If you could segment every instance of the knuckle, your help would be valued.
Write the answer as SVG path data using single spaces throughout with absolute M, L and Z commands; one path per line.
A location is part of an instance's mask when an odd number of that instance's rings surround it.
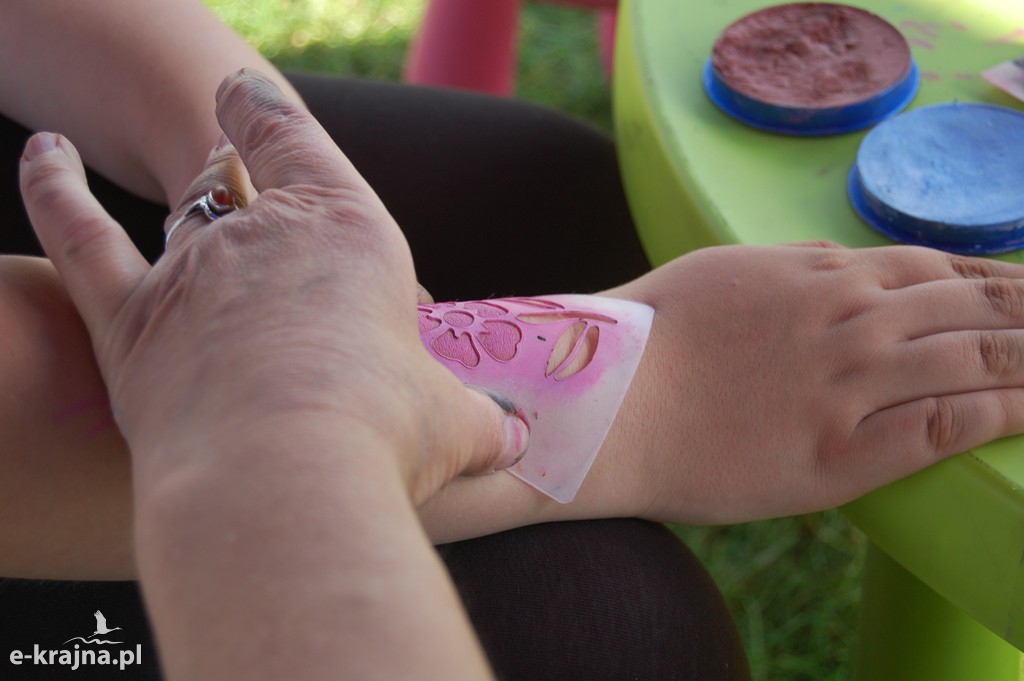
M 812 240 L 798 243 L 794 245 L 808 248 L 829 249 L 846 250 L 846 247 L 833 240 L 823 239 L 816 240 Z
M 327 219 L 339 229 L 334 230 L 336 234 L 343 235 L 347 238 L 358 238 L 359 242 L 364 243 L 370 246 L 378 245 L 382 242 L 380 225 L 382 217 L 369 206 L 353 197 L 336 199 L 327 205 Z
M 1021 354 L 1020 347 L 1006 334 L 994 332 L 980 332 L 977 339 L 977 351 L 980 364 L 982 369 L 986 374 L 995 378 L 1001 378 L 1015 374 L 1020 370 L 1021 362 Z
M 948 264 L 953 272 L 957 275 L 966 279 L 981 279 L 993 276 L 995 271 L 991 264 L 984 260 L 980 259 L 961 256 L 947 255 L 947 260 Z
M 85 262 L 102 254 L 111 227 L 120 228 L 104 213 L 89 206 L 85 207 L 76 206 L 70 196 L 66 180 L 73 171 L 61 165 L 55 163 L 39 165 L 33 172 L 22 179 L 22 193 L 27 206 L 37 210 L 50 221 L 59 221 L 61 229 L 59 246 L 61 259 L 67 262 Z
M 220 99 L 219 106 L 231 112 L 245 116 L 252 116 L 271 115 L 297 110 L 297 106 L 282 93 L 275 84 L 264 76 L 251 72 L 247 76 L 236 78 L 227 88 Z
M 878 308 L 878 303 L 869 296 L 865 295 L 837 301 L 831 321 L 834 325 L 848 327 L 850 323 L 867 318 L 870 319 Z M 873 344 L 865 347 L 874 347 L 882 338 L 872 337 L 867 340 Z M 861 330 L 865 333 L 875 328 L 868 324 Z M 848 333 L 849 329 L 843 331 Z
M 1002 278 L 987 278 L 982 280 L 981 285 L 983 296 L 995 312 L 1004 317 L 1014 319 L 1024 316 L 1024 297 L 1018 284 L 1008 279 Z
M 324 205 L 323 200 L 297 188 L 284 189 L 276 188 L 270 188 L 261 192 L 259 209 L 264 213 L 272 216 L 276 219 L 285 220 L 290 216 L 292 220 L 301 223 L 296 219 L 304 214 L 308 214 Z
M 815 256 L 810 265 L 811 270 L 817 272 L 827 272 L 840 271 L 846 269 L 850 263 L 850 257 L 845 251 L 827 250 L 823 249 L 815 252 Z
M 934 452 L 941 453 L 952 451 L 960 440 L 964 425 L 964 419 L 953 400 L 941 397 L 937 397 L 929 400 L 926 404 L 926 433 L 928 444 Z
M 27 204 L 43 209 L 48 209 L 59 203 L 67 196 L 66 189 L 62 184 L 62 180 L 69 171 L 65 167 L 51 163 L 39 163 L 32 171 L 23 176 L 21 183 L 21 189 L 24 200 Z
M 241 127 L 241 148 L 247 150 L 265 150 L 287 154 L 289 147 L 286 140 L 294 128 L 294 123 L 297 118 L 294 111 L 282 108 L 272 109 L 261 109 L 257 108 L 243 119 Z
M 795 244 L 801 249 L 803 263 L 810 272 L 823 273 L 841 272 L 852 268 L 857 262 L 858 255 L 837 243 L 827 240 L 818 240 Z
M 110 220 L 106 216 L 94 214 L 79 214 L 71 217 L 67 220 L 63 232 L 60 246 L 63 257 L 66 262 L 81 262 L 89 260 L 104 251 L 105 236 L 110 228 Z
M 392 249 L 394 233 L 398 231 L 389 213 L 377 202 L 369 198 L 360 186 L 341 186 L 328 189 L 312 187 L 294 198 L 308 206 L 319 206 L 322 213 L 322 218 L 331 228 L 329 234 L 336 239 L 340 239 L 346 243 L 348 247 L 372 253 Z

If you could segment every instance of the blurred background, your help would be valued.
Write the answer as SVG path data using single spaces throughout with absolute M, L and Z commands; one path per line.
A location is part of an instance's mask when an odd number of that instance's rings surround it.
M 836 510 L 819 514 L 726 527 L 678 527 L 674 528 L 704 561 L 725 594 L 746 643 L 755 681 L 848 680 L 855 645 L 861 569 L 866 541 Z M 405 57 L 424 12 L 426 0 L 205 0 L 211 8 L 281 69 L 312 71 L 383 80 L 400 81 Z M 526 2 L 520 23 L 517 97 L 569 112 L 612 135 L 611 91 L 601 64 L 593 13 L 574 7 Z

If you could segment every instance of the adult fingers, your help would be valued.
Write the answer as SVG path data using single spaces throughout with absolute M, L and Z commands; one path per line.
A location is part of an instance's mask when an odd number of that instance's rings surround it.
M 118 223 L 111 218 L 88 190 L 83 167 L 78 153 L 67 139 L 52 133 L 39 133 L 30 139 L 21 160 L 21 191 L 29 217 L 46 253 L 50 257 L 71 297 L 91 332 L 104 328 L 150 268 Z
M 524 456 L 529 445 L 530 433 L 526 418 L 508 398 L 489 391 L 456 385 L 456 390 L 438 398 L 444 402 L 446 409 L 437 413 L 432 421 L 432 441 L 430 450 L 444 454 L 444 465 L 433 470 L 435 474 L 419 478 L 420 489 L 414 491 L 414 499 L 419 503 L 429 498 L 439 489 L 457 476 L 484 474 L 513 466 Z
M 417 282 L 417 304 L 422 305 L 427 305 L 432 304 L 435 302 L 433 297 L 426 288 Z
M 524 456 L 528 447 L 530 432 L 526 417 L 510 399 L 491 391 L 466 388 L 465 393 L 469 400 L 477 405 L 466 411 L 471 417 L 465 420 L 472 436 L 467 440 L 474 443 L 462 473 L 473 474 L 488 473 L 513 466 Z
M 258 192 L 298 184 L 308 184 L 328 188 L 354 189 L 372 193 L 369 187 L 323 129 L 308 112 L 283 94 L 271 80 L 251 69 L 244 69 L 224 79 L 217 93 L 217 115 L 222 128 L 238 150 Z
M 225 213 L 246 206 L 248 193 L 246 171 L 234 147 L 227 143 L 213 148 L 203 170 L 184 193 L 181 203 L 171 214 L 165 223 L 166 243 L 168 248 L 178 247 L 189 240 L 189 235 L 210 224 L 212 218 L 202 209 L 196 209 L 197 201 L 207 201 L 207 209 L 211 208 L 216 217 L 218 208 L 209 204 L 211 200 L 226 207 Z

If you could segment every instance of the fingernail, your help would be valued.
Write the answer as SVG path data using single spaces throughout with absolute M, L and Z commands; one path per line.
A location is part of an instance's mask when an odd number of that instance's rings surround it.
M 223 79 L 218 87 L 215 97 L 218 101 L 220 100 L 227 89 L 244 75 L 245 69 L 241 69 L 230 74 Z
M 265 85 L 270 85 L 275 91 L 279 89 L 274 81 L 256 69 L 245 67 L 227 76 L 220 84 L 216 93 L 216 100 L 220 100 L 231 86 L 237 82 L 244 79 L 255 81 L 259 81 Z
M 504 450 L 495 462 L 495 469 L 509 468 L 519 462 L 525 454 L 528 448 L 530 436 L 530 430 L 524 414 L 512 401 L 503 395 L 484 389 L 483 391 L 505 412 L 506 416 L 504 426 L 506 436 Z
M 530 436 L 530 429 L 525 420 L 517 412 L 506 416 L 504 425 L 506 433 L 506 444 L 505 449 L 495 463 L 496 469 L 500 469 L 512 467 L 522 459 L 528 448 Z
M 505 412 L 506 417 L 503 425 L 505 430 L 505 446 L 503 451 L 495 460 L 494 470 L 500 470 L 513 466 L 521 460 L 528 449 L 530 437 L 530 430 L 529 423 L 523 411 L 511 400 L 503 395 L 484 388 L 469 386 L 473 389 L 485 394 Z
M 22 157 L 24 161 L 30 161 L 40 155 L 57 148 L 59 140 L 59 136 L 50 132 L 41 132 L 32 136 L 27 143 Z

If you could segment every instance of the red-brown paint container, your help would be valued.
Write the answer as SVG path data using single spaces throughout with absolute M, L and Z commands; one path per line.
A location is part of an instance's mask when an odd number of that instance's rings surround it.
M 704 87 L 710 99 L 725 113 L 749 125 L 774 132 L 796 135 L 821 135 L 841 133 L 866 128 L 903 109 L 915 96 L 921 78 L 905 38 L 892 24 L 869 12 L 845 5 L 825 3 L 794 3 L 770 7 L 742 17 L 724 30 L 716 42 L 704 73 Z

